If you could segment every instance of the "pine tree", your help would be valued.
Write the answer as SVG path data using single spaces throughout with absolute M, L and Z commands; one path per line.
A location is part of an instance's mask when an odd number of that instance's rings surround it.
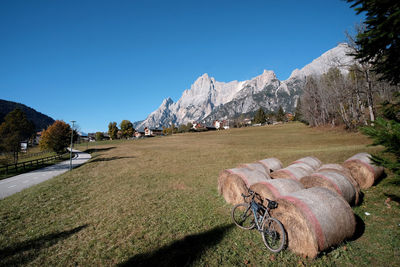
M 377 73 L 382 74 L 382 79 L 389 81 L 394 84 L 400 84 L 400 78 L 400 2 L 397 0 L 347 0 L 348 3 L 353 3 L 351 7 L 355 9 L 358 14 L 366 12 L 366 30 L 357 35 L 356 43 L 362 48 L 357 52 L 356 57 L 364 62 L 370 62 Z
M 253 122 L 256 124 L 262 124 L 266 122 L 266 115 L 263 109 L 260 107 L 257 111 L 254 117 Z
M 392 156 L 386 157 L 383 154 L 379 155 L 373 155 L 372 160 L 377 164 L 391 170 L 400 177 L 400 93 L 397 93 L 395 101 L 392 103 L 387 102 L 383 104 L 383 118 L 380 117 L 375 121 L 373 126 L 368 126 L 361 128 L 362 132 L 373 139 L 373 145 L 380 145 L 385 147 L 384 152 Z
M 301 109 L 302 109 L 300 97 L 297 102 L 297 104 L 294 117 L 294 121 L 304 122 L 302 116 Z
M 285 113 L 282 107 L 283 106 L 279 106 L 279 108 L 277 112 L 276 117 L 277 121 L 281 122 L 285 121 Z

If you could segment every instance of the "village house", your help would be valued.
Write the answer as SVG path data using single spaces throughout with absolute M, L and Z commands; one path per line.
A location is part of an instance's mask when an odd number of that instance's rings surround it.
M 224 129 L 228 129 L 230 128 L 229 125 L 229 121 L 225 120 L 219 121 L 221 120 L 217 120 L 213 122 L 213 126 L 218 130 L 222 128 Z
M 151 129 L 147 127 L 145 127 L 144 131 L 144 135 L 147 137 L 161 136 L 163 134 L 161 129 Z

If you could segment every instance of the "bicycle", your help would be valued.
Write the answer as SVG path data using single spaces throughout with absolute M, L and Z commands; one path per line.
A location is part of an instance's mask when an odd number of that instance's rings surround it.
M 232 219 L 237 226 L 243 229 L 250 230 L 256 227 L 261 234 L 265 245 L 271 252 L 277 253 L 281 251 L 284 247 L 286 239 L 286 234 L 283 225 L 278 219 L 271 217 L 269 211 L 273 209 L 277 208 L 278 203 L 267 198 L 264 199 L 268 201 L 267 207 L 265 207 L 261 204 L 258 204 L 255 200 L 256 193 L 249 189 L 249 195 L 241 194 L 244 199 L 244 203 L 241 203 L 234 206 L 231 213 Z M 246 203 L 246 198 L 251 197 L 250 203 Z

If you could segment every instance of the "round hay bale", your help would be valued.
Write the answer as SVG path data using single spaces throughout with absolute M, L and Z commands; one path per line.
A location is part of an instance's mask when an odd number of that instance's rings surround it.
M 383 167 L 374 165 L 370 159 L 370 154 L 366 153 L 358 153 L 345 161 L 343 165 L 350 170 L 353 177 L 358 183 L 362 189 L 366 189 L 370 187 L 375 183 L 376 179 L 382 175 L 383 171 Z
M 270 169 L 268 168 L 264 165 L 260 163 L 256 162 L 254 163 L 241 164 L 237 167 L 240 168 L 246 168 L 250 169 L 257 170 L 264 173 L 268 175 L 270 174 Z
M 272 215 L 282 222 L 288 235 L 288 248 L 298 254 L 313 258 L 317 256 L 318 252 L 325 250 L 340 243 L 347 238 L 352 237 L 355 232 L 356 222 L 352 209 L 346 201 L 337 194 L 326 188 L 314 187 L 315 188 L 306 189 L 295 192 L 277 199 L 278 204 L 278 208 L 271 211 Z
M 283 168 L 283 166 L 280 160 L 276 158 L 268 158 L 258 161 L 259 163 L 263 164 L 266 168 L 270 170 L 269 173 L 270 173 Z
M 324 164 L 316 171 L 319 172 L 336 172 L 341 174 L 344 175 L 353 186 L 355 191 L 355 197 L 354 204 L 357 205 L 360 203 L 361 197 L 362 194 L 361 189 L 358 183 L 353 177 L 349 169 L 339 164 Z
M 342 172 L 346 172 L 350 174 L 351 174 L 348 168 L 347 168 L 340 164 L 328 163 L 330 164 L 324 164 L 320 166 L 317 170 L 317 171 L 324 170 L 337 170 Z
M 233 169 L 229 169 L 222 171 L 219 177 L 218 182 L 218 191 L 224 198 L 228 203 L 235 204 L 242 203 L 244 198 L 240 195 L 248 193 L 247 189 L 253 184 L 271 179 L 268 175 L 259 171 L 246 168 L 235 168 Z
M 301 158 L 297 160 L 290 164 L 299 163 L 304 163 L 310 166 L 315 170 L 317 170 L 322 164 L 322 163 L 318 158 L 310 156 L 302 158 Z
M 292 167 L 301 168 L 308 172 L 308 173 L 312 173 L 316 170 L 314 168 L 309 165 L 305 163 L 301 162 L 297 162 L 299 163 L 294 163 L 288 166 Z
M 300 190 L 304 189 L 304 187 L 299 181 L 290 179 L 274 179 L 265 181 L 254 184 L 249 188 L 259 194 L 263 199 L 267 198 L 273 200 L 275 200 L 280 197 Z
M 275 171 L 270 174 L 271 178 L 276 179 L 280 178 L 285 179 L 301 180 L 299 179 L 310 174 L 310 172 L 309 172 L 303 168 L 293 166 L 289 165 L 288 167 Z
M 301 177 L 300 181 L 304 186 L 306 188 L 318 187 L 322 187 L 327 188 L 337 193 L 343 197 L 350 205 L 354 204 L 355 200 L 356 190 L 348 179 L 342 174 L 338 172 L 322 171 L 324 172 L 318 172 L 314 173 L 309 176 Z

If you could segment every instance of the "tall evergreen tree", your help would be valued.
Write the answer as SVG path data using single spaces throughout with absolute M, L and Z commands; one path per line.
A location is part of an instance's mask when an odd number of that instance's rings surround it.
M 302 109 L 300 97 L 297 102 L 297 105 L 295 111 L 294 117 L 294 121 L 304 122 L 303 118 L 302 117 L 301 109 Z
M 257 111 L 254 117 L 253 122 L 256 124 L 262 124 L 266 122 L 266 115 L 263 109 L 260 107 Z
M 383 118 L 380 117 L 375 121 L 373 126 L 368 126 L 361 128 L 362 132 L 374 140 L 373 145 L 380 145 L 386 148 L 383 151 L 392 155 L 391 157 L 386 157 L 383 155 L 373 155 L 372 159 L 375 163 L 391 170 L 396 174 L 400 176 L 400 93 L 397 93 L 396 96 L 397 97 L 393 103 L 386 102 L 383 106 Z
M 282 107 L 283 106 L 279 106 L 279 108 L 277 112 L 276 117 L 277 121 L 283 122 L 284 120 L 285 122 L 285 113 Z
M 397 0 L 346 0 L 350 3 L 354 3 L 350 6 L 356 10 L 358 14 L 366 12 L 366 30 L 358 34 L 356 42 L 360 48 L 355 56 L 363 62 L 368 62 L 372 64 L 374 71 L 382 75 L 381 79 L 387 80 L 393 84 L 400 84 L 400 2 Z M 371 137 L 374 141 L 373 145 L 381 145 L 385 147 L 384 153 L 391 153 L 392 157 L 385 157 L 381 155 L 373 155 L 372 159 L 376 163 L 389 169 L 400 176 L 400 95 L 397 91 L 394 103 L 385 103 L 383 106 L 383 117 L 377 118 L 373 125 L 364 127 L 360 130 L 365 134 Z
M 366 17 L 365 23 L 366 25 L 366 30 L 358 34 L 356 42 L 361 48 L 355 56 L 363 62 L 370 62 L 377 73 L 382 74 L 382 78 L 394 84 L 400 84 L 400 1 L 396 0 L 347 0 L 348 3 L 352 3 L 351 7 L 358 13 L 356 14 L 365 13 Z

